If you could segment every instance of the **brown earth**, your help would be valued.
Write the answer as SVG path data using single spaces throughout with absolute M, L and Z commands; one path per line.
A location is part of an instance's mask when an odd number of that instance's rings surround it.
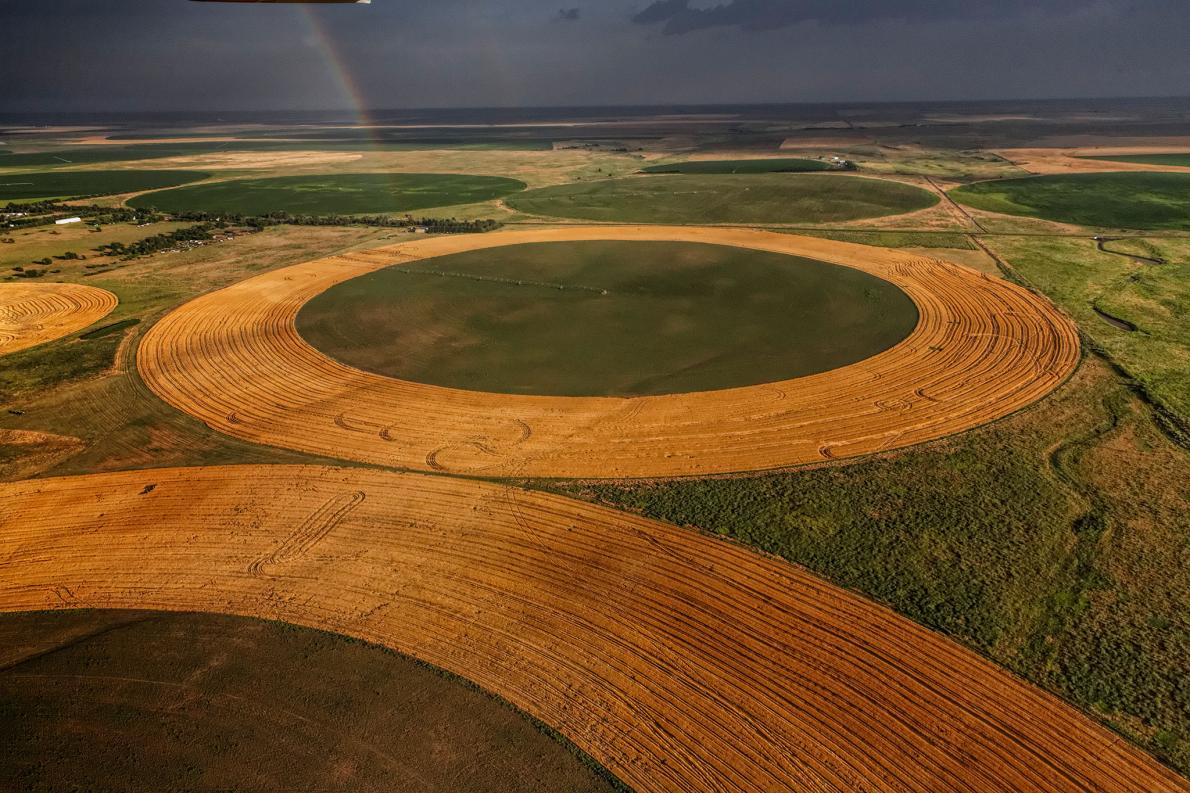
M 112 312 L 118 304 L 117 296 L 105 290 L 76 284 L 59 283 L 11 284 L 0 284 L 0 355 L 8 354 L 49 342 L 85 328 Z
M 1174 791 L 1190 789 L 1170 771 L 1077 711 L 939 635 L 784 563 L 697 533 L 562 497 L 456 478 L 332 468 L 239 466 L 137 472 L 0 484 L 0 610 L 127 608 L 258 616 L 328 630 L 383 645 L 468 678 L 554 727 L 636 790 L 1034 790 Z
M 901 251 L 769 232 L 726 228 L 598 226 L 436 238 L 328 258 L 268 273 L 192 301 L 159 322 L 142 341 L 137 362 L 143 379 L 161 398 L 219 431 L 246 440 L 338 458 L 409 469 L 489 476 L 601 478 L 677 476 L 773 469 L 879 452 L 942 437 L 1007 415 L 1043 397 L 1064 380 L 1079 360 L 1077 328 L 1047 301 L 1023 289 L 963 267 Z M 332 285 L 384 267 L 467 250 L 531 242 L 628 239 L 700 242 L 739 246 L 804 256 L 863 270 L 895 283 L 915 301 L 922 317 L 916 330 L 899 345 L 863 362 L 818 375 L 748 388 L 632 399 L 546 397 L 488 394 L 405 382 L 355 370 L 329 359 L 301 340 L 293 322 L 302 304 Z
M 1184 142 L 1180 145 L 1110 146 L 1078 148 L 1035 148 L 1001 149 L 994 152 L 1026 171 L 1040 175 L 1073 173 L 1150 171 L 1161 172 L 1190 172 L 1189 167 L 1083 159 L 1089 157 L 1116 155 L 1160 154 L 1190 152 Z

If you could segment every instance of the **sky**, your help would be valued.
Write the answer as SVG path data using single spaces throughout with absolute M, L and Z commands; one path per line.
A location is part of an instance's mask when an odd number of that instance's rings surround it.
M 282 110 L 377 108 L 1011 99 L 1070 97 L 1175 96 L 1190 94 L 1190 3 L 1185 0 L 619 0 L 375 0 L 372 5 L 319 6 L 203 3 L 186 0 L 0 0 L 0 113 Z

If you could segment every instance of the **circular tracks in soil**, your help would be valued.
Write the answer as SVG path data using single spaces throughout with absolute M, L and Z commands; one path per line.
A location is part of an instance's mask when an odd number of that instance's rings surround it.
M 561 497 L 458 478 L 334 468 L 241 466 L 131 472 L 0 485 L 0 610 L 123 608 L 212 612 L 269 618 L 332 631 L 385 645 L 471 679 L 559 730 L 637 791 L 897 790 L 1161 791 L 1186 789 L 1174 774 L 1078 712 L 947 639 L 789 565 L 698 533 Z
M 56 283 L 18 284 L 0 284 L 0 355 L 13 353 L 55 340 L 85 328 L 112 312 L 118 304 L 118 298 L 108 291 L 78 284 Z
M 896 449 L 949 435 L 1003 417 L 1041 398 L 1063 382 L 1079 359 L 1077 328 L 1047 301 L 1028 291 L 954 264 L 892 250 L 754 230 L 692 227 L 612 227 L 600 226 L 437 238 L 319 260 L 261 275 L 190 302 L 160 321 L 143 339 L 137 360 L 142 377 L 159 397 L 217 430 L 250 441 L 327 456 L 404 469 L 490 477 L 564 477 L 587 478 L 674 477 L 776 469 Z M 522 396 L 452 389 L 387 378 L 339 364 L 304 342 L 294 321 L 303 304 L 332 285 L 376 270 L 447 254 L 513 244 L 581 240 L 653 240 L 730 245 L 807 257 L 863 270 L 893 283 L 907 293 L 920 310 L 919 325 L 902 343 L 865 361 L 816 375 L 745 388 L 636 398 Z

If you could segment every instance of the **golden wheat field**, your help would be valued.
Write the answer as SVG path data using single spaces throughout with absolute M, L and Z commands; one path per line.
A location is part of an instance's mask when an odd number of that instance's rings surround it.
M 551 495 L 453 478 L 347 469 L 245 466 L 132 472 L 0 485 L 0 609 L 133 608 L 253 615 L 334 631 L 385 645 L 464 676 L 555 727 L 636 790 L 1083 790 L 1154 791 L 1179 789 L 1178 777 L 1079 713 L 937 634 L 788 565 L 694 532 Z
M 0 356 L 30 348 L 62 337 L 85 328 L 112 312 L 118 304 L 116 296 L 108 291 L 83 285 L 62 283 L 40 283 L 36 284 L 0 284 Z
M 772 469 L 874 453 L 935 439 L 1008 415 L 1047 394 L 1066 378 L 1079 358 L 1076 327 L 1045 300 L 1025 290 L 951 263 L 891 250 L 753 230 L 673 227 L 587 227 L 433 239 L 324 259 L 259 276 L 188 303 L 155 326 L 140 346 L 138 365 L 144 380 L 161 398 L 224 433 L 255 442 L 405 469 L 488 476 L 582 477 L 667 477 Z M 329 359 L 301 339 L 293 323 L 302 304 L 334 284 L 388 266 L 476 248 L 537 242 L 611 239 L 706 242 L 805 256 L 870 272 L 902 288 L 918 306 L 921 322 L 906 340 L 869 360 L 821 374 L 747 388 L 642 398 L 588 398 L 499 395 L 429 386 L 362 372 Z

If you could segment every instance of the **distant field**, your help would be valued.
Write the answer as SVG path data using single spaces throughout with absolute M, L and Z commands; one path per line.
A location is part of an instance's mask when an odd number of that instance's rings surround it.
M 500 177 L 445 174 L 395 174 L 337 174 L 234 180 L 154 193 L 138 197 L 129 203 L 137 207 L 150 207 L 165 211 L 203 211 L 248 214 L 262 214 L 270 212 L 355 214 L 364 213 L 392 213 L 481 202 L 506 196 L 526 187 L 521 181 Z
M 537 215 L 612 222 L 675 223 L 803 223 L 836 222 L 900 214 L 927 208 L 938 204 L 938 197 L 924 190 L 898 182 L 821 174 L 749 174 L 745 175 L 662 175 L 575 183 L 529 191 L 509 199 L 507 204 L 520 211 Z
M 952 190 L 951 194 L 959 203 L 981 210 L 1100 228 L 1117 228 L 1151 230 L 1190 230 L 1190 174 L 1140 172 L 1136 173 L 1096 173 L 1042 176 L 975 183 Z
M 111 611 L 0 614 L 0 760 L 6 789 L 29 791 L 118 790 L 127 793 L 191 790 L 315 791 L 393 789 L 394 780 L 418 779 L 415 789 L 475 793 L 514 790 L 595 793 L 613 789 L 581 760 L 510 707 L 461 682 L 379 647 L 313 630 L 235 617 Z
M 747 174 L 808 172 L 829 170 L 833 167 L 825 162 L 818 160 L 795 158 L 764 158 L 760 159 L 709 161 L 692 161 L 646 167 L 640 170 L 645 173 L 658 174 Z
M 1166 154 L 1111 155 L 1089 156 L 1081 158 L 1085 159 L 1114 162 L 1121 162 L 1156 165 L 1190 167 L 1190 153 L 1170 153 Z
M 121 194 L 176 186 L 205 179 L 209 174 L 192 171 L 158 170 L 127 170 L 123 171 L 59 171 L 0 174 L 0 204 L 9 201 L 42 198 Z
M 913 331 L 919 315 L 912 301 L 892 284 L 860 271 L 791 256 L 715 245 L 653 242 L 574 242 L 509 246 L 432 259 L 410 267 L 397 266 L 337 285 L 308 303 L 298 316 L 298 329 L 309 342 L 333 357 L 359 368 L 412 381 L 490 392 L 554 395 L 647 395 L 721 389 L 781 380 L 835 368 L 867 358 L 892 346 Z

